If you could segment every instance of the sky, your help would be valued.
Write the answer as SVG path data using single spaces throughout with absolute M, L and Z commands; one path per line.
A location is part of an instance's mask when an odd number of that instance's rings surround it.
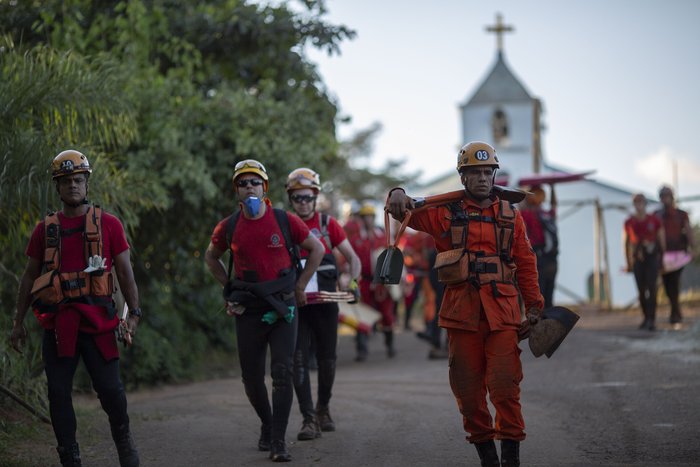
M 376 139 L 370 166 L 380 169 L 388 159 L 405 159 L 407 172 L 419 171 L 422 183 L 452 171 L 461 142 L 459 105 L 468 100 L 493 66 L 496 58 L 496 37 L 484 29 L 494 24 L 497 12 L 516 30 L 504 36 L 504 55 L 507 65 L 532 96 L 540 98 L 544 106 L 543 154 L 547 163 L 573 171 L 597 170 L 594 178 L 628 190 L 655 196 L 663 183 L 677 187 L 677 198 L 700 195 L 700 5 L 700 1 L 686 0 L 425 0 L 326 0 L 327 22 L 345 25 L 357 31 L 355 39 L 342 42 L 340 56 L 307 49 L 307 58 L 314 63 L 342 114 L 352 120 L 339 126 L 338 135 L 342 140 L 378 121 L 383 129 Z M 682 203 L 699 220 L 700 202 Z

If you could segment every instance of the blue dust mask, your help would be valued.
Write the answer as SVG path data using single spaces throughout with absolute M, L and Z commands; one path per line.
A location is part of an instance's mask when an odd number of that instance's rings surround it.
M 258 197 L 251 196 L 245 199 L 243 203 L 248 213 L 251 217 L 255 217 L 259 213 L 261 201 Z

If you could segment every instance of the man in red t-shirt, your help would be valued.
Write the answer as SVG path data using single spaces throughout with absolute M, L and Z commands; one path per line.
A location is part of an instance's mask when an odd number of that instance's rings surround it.
M 386 248 L 386 236 L 383 230 L 375 225 L 376 212 L 371 203 L 363 203 L 356 214 L 356 219 L 346 225 L 345 229 L 349 240 L 361 263 L 361 276 L 360 283 L 361 301 L 379 312 L 382 316 L 381 321 L 384 337 L 384 341 L 388 357 L 393 358 L 396 353 L 394 345 L 394 335 L 393 331 L 395 303 L 387 287 L 383 284 L 373 283 L 373 276 L 376 259 L 380 251 Z M 368 354 L 368 335 L 358 330 L 356 344 L 357 352 L 356 361 L 365 361 Z
M 125 391 L 119 376 L 119 355 L 114 331 L 120 324 L 112 299 L 113 284 L 111 280 L 112 268 L 115 270 L 129 310 L 128 320 L 121 324 L 124 344 L 131 345 L 141 315 L 137 289 L 130 261 L 129 248 L 122 225 L 117 218 L 87 203 L 88 179 L 92 170 L 86 157 L 78 151 L 66 150 L 57 155 L 52 162 L 52 176 L 64 208 L 36 225 L 26 250 L 28 261 L 20 283 L 11 340 L 12 347 L 19 352 L 28 333 L 22 324 L 30 303 L 44 331 L 42 354 L 47 378 L 50 415 L 58 445 L 57 450 L 63 465 L 80 465 L 79 445 L 76 441 L 76 420 L 71 398 L 73 377 L 81 355 L 104 410 L 108 415 L 112 434 L 122 466 L 139 466 L 139 457 L 130 432 Z M 55 286 L 42 289 L 36 286 L 45 277 L 56 277 Z M 86 257 L 85 248 L 93 249 L 93 256 Z M 102 229 L 96 229 L 97 236 L 89 233 L 99 224 Z M 50 271 L 42 275 L 44 266 Z
M 270 452 L 270 458 L 276 462 L 286 462 L 292 460 L 285 443 L 285 435 L 294 394 L 293 389 L 293 358 L 297 335 L 297 308 L 306 305 L 305 288 L 324 255 L 324 247 L 299 217 L 280 210 L 275 212 L 267 196 L 268 177 L 265 167 L 258 161 L 248 159 L 237 163 L 232 177 L 234 190 L 240 204 L 240 211 L 220 221 L 216 226 L 205 254 L 205 261 L 212 274 L 224 288 L 227 313 L 235 317 L 238 352 L 245 392 L 262 423 L 257 449 Z M 297 275 L 292 252 L 297 244 L 309 253 L 302 271 Z M 271 355 L 272 405 L 270 403 L 265 383 L 266 352 L 269 345 Z M 232 268 L 227 271 L 220 258 L 229 249 L 233 256 Z M 235 228 L 230 232 L 231 221 L 235 219 Z
M 335 375 L 338 320 L 339 310 L 337 302 L 307 304 L 299 309 L 299 327 L 294 362 L 294 384 L 300 410 L 303 417 L 302 426 L 297 436 L 298 440 L 311 440 L 321 436 L 321 431 L 335 431 L 335 424 L 330 415 L 329 406 Z M 338 287 L 338 270 L 333 250 L 337 250 L 342 255 L 349 265 L 351 280 L 350 289 L 359 293 L 357 280 L 360 274 L 360 261 L 346 237 L 344 230 L 334 218 L 316 211 L 316 202 L 321 186 L 319 173 L 307 168 L 298 168 L 291 172 L 287 178 L 286 187 L 290 204 L 295 213 L 302 219 L 313 235 L 321 241 L 325 248 L 323 259 L 307 289 L 311 292 L 323 291 L 336 292 Z M 318 370 L 318 398 L 316 408 L 314 408 L 309 373 L 309 357 L 312 337 L 314 341 Z
M 623 235 L 628 272 L 633 272 L 638 290 L 640 304 L 644 319 L 639 329 L 655 330 L 655 321 L 657 301 L 657 285 L 658 275 L 661 264 L 661 259 L 665 246 L 664 230 L 659 219 L 655 216 L 646 212 L 647 201 L 644 195 L 640 193 L 633 196 L 634 213 L 625 221 Z
M 692 255 L 694 242 L 693 233 L 687 212 L 676 207 L 673 190 L 667 186 L 663 186 L 659 192 L 659 197 L 663 207 L 654 214 L 663 222 L 668 252 L 683 252 Z M 680 280 L 683 268 L 670 271 L 662 271 L 662 278 L 665 290 L 671 305 L 670 323 L 674 324 L 682 322 L 682 317 L 679 300 L 680 286 Z
M 545 309 L 553 306 L 553 297 L 555 286 L 555 281 L 558 270 L 558 236 L 556 222 L 556 211 L 557 203 L 554 186 L 550 187 L 550 210 L 542 208 L 547 195 L 541 185 L 531 188 L 532 195 L 528 195 L 520 207 L 520 212 L 525 223 L 529 240 L 537 258 L 537 264 L 539 287 L 544 299 L 544 305 Z

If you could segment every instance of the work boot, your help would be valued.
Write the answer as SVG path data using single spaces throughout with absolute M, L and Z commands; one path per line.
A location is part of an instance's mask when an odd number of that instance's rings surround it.
M 441 359 L 446 359 L 449 357 L 449 353 L 446 349 L 438 348 L 434 348 L 429 351 L 428 359 L 432 360 Z
M 355 361 L 362 362 L 367 359 L 368 351 L 368 335 L 363 333 L 358 332 L 356 336 L 356 347 L 357 353 Z
M 62 466 L 67 467 L 82 467 L 80 456 L 79 447 L 78 443 L 75 443 L 67 447 L 59 446 L 56 448 L 59 455 L 60 461 Z
M 501 467 L 520 467 L 519 452 L 519 446 L 520 442 L 515 440 L 503 439 L 501 442 Z
M 396 351 L 394 347 L 394 335 L 392 330 L 388 330 L 390 331 L 384 331 L 385 341 L 385 345 L 387 349 L 387 357 L 392 358 L 396 355 Z
M 287 462 L 291 461 L 291 456 L 287 450 L 286 445 L 284 440 L 272 440 L 270 448 L 270 453 L 269 458 L 274 462 Z
M 474 444 L 477 450 L 481 463 L 481 467 L 500 467 L 500 463 L 499 461 L 498 454 L 495 443 L 493 440 L 483 442 Z
M 336 430 L 335 424 L 330 415 L 328 406 L 322 407 L 317 405 L 316 409 L 316 413 L 318 424 L 322 432 L 332 432 Z
M 112 426 L 111 429 L 113 439 L 118 453 L 119 461 L 121 467 L 138 467 L 140 463 L 138 452 L 130 432 L 128 423 L 126 423 L 117 427 Z
M 260 433 L 260 437 L 258 443 L 258 451 L 270 451 L 271 437 L 271 429 L 270 425 L 262 424 Z
M 312 440 L 321 437 L 321 431 L 315 419 L 311 418 L 308 418 L 303 420 L 301 428 L 297 436 L 297 440 Z

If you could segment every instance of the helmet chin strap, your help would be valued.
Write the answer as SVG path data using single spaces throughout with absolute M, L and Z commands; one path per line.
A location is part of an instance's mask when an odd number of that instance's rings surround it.
M 61 201 L 66 205 L 70 207 L 74 208 L 78 207 L 82 205 L 89 204 L 89 202 L 87 198 L 84 198 L 81 202 L 75 203 L 71 203 L 67 202 L 61 198 Z

